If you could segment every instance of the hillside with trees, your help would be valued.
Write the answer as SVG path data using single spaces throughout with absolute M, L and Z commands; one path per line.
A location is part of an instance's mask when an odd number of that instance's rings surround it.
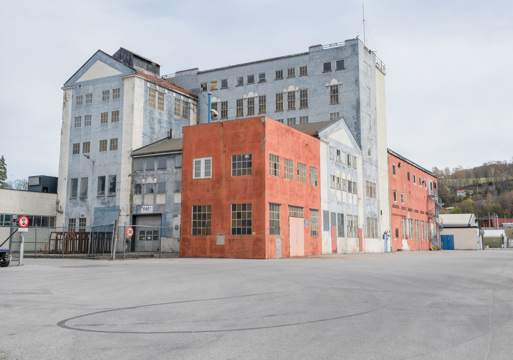
M 444 208 L 451 207 L 455 207 L 449 213 L 473 213 L 480 218 L 495 214 L 500 218 L 509 218 L 513 217 L 513 158 L 511 162 L 505 161 L 488 162 L 473 168 L 465 169 L 460 166 L 452 169 L 447 168 L 443 169 L 433 168 L 433 171 L 438 178 L 438 184 L 439 194 L 444 204 Z M 465 196 L 460 196 L 456 195 L 458 190 L 465 190 Z

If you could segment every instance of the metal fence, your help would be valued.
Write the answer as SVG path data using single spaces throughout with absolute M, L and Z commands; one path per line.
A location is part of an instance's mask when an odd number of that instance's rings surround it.
M 111 225 L 89 226 L 76 229 L 72 229 L 65 227 L 27 227 L 28 231 L 23 233 L 24 241 L 24 256 L 43 257 L 53 257 L 57 256 L 70 257 L 78 257 L 94 259 L 99 258 L 112 258 L 123 259 L 127 257 L 134 258 L 151 255 L 161 257 L 162 253 L 177 253 L 179 249 L 179 238 L 172 238 L 173 229 L 157 226 L 119 226 Z M 9 240 L 2 247 L 10 249 L 14 259 L 19 258 L 20 244 L 20 235 L 14 226 L 2 233 L 5 237 L 0 238 L 0 244 L 12 233 Z M 128 227 L 132 228 L 133 236 L 129 237 L 127 233 Z

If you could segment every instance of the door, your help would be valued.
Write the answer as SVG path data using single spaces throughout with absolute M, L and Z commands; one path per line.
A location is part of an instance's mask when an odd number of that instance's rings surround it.
M 146 215 L 142 216 L 140 215 L 135 218 L 136 251 L 142 252 L 146 251 L 151 252 L 159 251 L 160 239 L 161 219 L 161 215 Z
M 336 254 L 337 252 L 337 228 L 333 226 L 331 228 L 332 249 L 332 253 Z
M 442 249 L 447 250 L 454 250 L 454 235 L 441 235 Z
M 304 218 L 290 217 L 289 218 L 290 253 L 290 257 L 297 256 L 304 256 Z

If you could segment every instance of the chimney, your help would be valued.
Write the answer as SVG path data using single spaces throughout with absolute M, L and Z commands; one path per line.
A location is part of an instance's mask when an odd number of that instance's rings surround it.
M 172 129 L 170 129 L 169 132 L 169 139 L 172 139 Z

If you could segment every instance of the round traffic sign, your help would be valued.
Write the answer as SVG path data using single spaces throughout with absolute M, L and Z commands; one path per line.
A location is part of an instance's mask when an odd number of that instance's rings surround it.
M 128 227 L 126 231 L 126 235 L 129 237 L 132 237 L 134 233 L 134 231 L 132 227 Z
M 29 222 L 29 220 L 27 216 L 21 216 L 18 221 L 19 227 L 24 228 L 26 228 L 28 226 Z

